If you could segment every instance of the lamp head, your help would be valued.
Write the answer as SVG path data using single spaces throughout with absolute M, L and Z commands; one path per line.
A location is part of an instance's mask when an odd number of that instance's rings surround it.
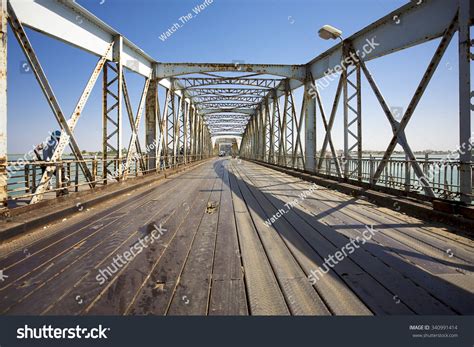
M 342 31 L 332 26 L 328 25 L 324 25 L 318 32 L 319 36 L 323 39 L 325 40 L 334 39 L 342 39 Z

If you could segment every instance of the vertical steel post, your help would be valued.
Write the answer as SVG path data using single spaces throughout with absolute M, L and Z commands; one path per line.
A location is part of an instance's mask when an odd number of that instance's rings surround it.
M 278 151 L 275 151 L 276 146 L 278 148 L 280 143 L 279 138 L 280 129 L 279 124 L 280 120 L 278 102 L 279 102 L 276 89 L 273 89 L 271 95 L 273 104 L 272 105 L 273 107 L 271 116 L 272 118 L 272 128 L 270 136 L 271 138 L 271 164 L 277 164 L 279 160 L 275 160 L 275 156 L 278 155 Z
M 201 117 L 196 111 L 195 122 L 195 136 L 194 134 L 195 140 L 195 147 L 194 151 L 195 159 L 198 160 L 200 159 L 199 152 L 200 154 L 200 121 Z
M 185 151 L 184 153 L 185 143 L 185 137 L 186 115 L 186 109 L 187 105 L 186 104 L 186 99 L 183 95 L 180 99 L 180 104 L 179 108 L 177 133 L 178 135 L 178 144 L 177 148 L 178 158 L 183 161 L 184 161 Z M 179 158 L 182 154 L 183 157 Z
M 267 101 L 267 115 L 269 122 L 269 150 L 268 157 L 267 159 L 269 163 L 274 164 L 275 162 L 275 132 L 276 134 L 275 127 L 276 122 L 275 111 L 276 105 L 273 105 L 271 111 L 268 102 L 268 98 Z
M 280 129 L 281 133 L 280 154 L 280 161 L 281 161 L 280 165 L 287 166 L 288 164 L 287 159 L 288 149 L 289 151 L 288 144 L 288 135 L 287 120 L 288 122 L 287 115 L 288 95 L 288 91 L 286 87 L 285 89 L 284 102 L 283 111 L 280 115 L 281 121 Z M 292 151 L 291 149 L 290 154 Z
M 122 113 L 123 73 L 121 53 L 123 41 L 121 36 L 116 36 L 113 49 L 113 59 L 114 63 L 109 62 L 104 65 L 103 72 L 103 99 L 102 122 L 103 132 L 102 151 L 103 149 L 102 158 L 103 166 L 102 170 L 103 182 L 107 184 L 107 175 L 110 174 L 119 181 L 122 176 L 123 167 L 122 162 Z M 109 150 L 116 153 L 113 158 L 109 158 Z M 112 173 L 108 168 L 111 164 L 114 169 Z M 111 101 L 109 104 L 109 96 L 111 96 Z M 115 141 L 111 140 L 115 137 Z
M 189 156 L 190 154 L 189 161 L 193 162 L 195 159 L 194 153 L 195 149 L 195 110 L 193 105 L 190 101 L 189 108 L 189 128 L 190 126 L 189 135 Z
M 115 37 L 115 41 L 113 49 L 114 60 L 117 64 L 117 72 L 118 78 L 117 95 L 118 99 L 117 112 L 117 158 L 116 156 L 118 166 L 117 171 L 119 180 L 123 176 L 122 153 L 123 146 L 122 139 L 122 120 L 123 80 L 123 67 L 122 63 L 123 40 L 122 36 Z
M 252 125 L 253 141 L 253 147 L 252 149 L 253 159 L 257 160 L 259 159 L 258 157 L 259 153 L 258 150 L 259 146 L 258 131 L 258 112 L 257 112 L 253 119 Z
M 108 119 L 108 63 L 106 62 L 103 68 L 102 106 L 102 172 L 103 184 L 105 185 L 107 184 L 108 166 L 108 133 L 107 129 Z
M 165 165 L 166 167 L 169 163 L 169 132 L 168 127 L 169 129 L 168 121 L 169 123 L 168 114 L 168 110 L 170 102 L 170 89 L 166 88 L 165 101 L 164 109 L 162 115 L 163 119 L 162 120 L 163 124 L 162 128 L 163 134 L 163 145 L 162 154 Z
M 185 102 L 185 109 L 183 129 L 184 134 L 183 141 L 183 148 L 184 162 L 185 164 L 189 162 L 188 155 L 189 147 L 190 147 L 189 143 L 190 123 L 190 105 L 186 100 Z
M 459 111 L 460 117 L 459 122 L 460 140 L 460 185 L 461 201 L 468 204 L 471 204 L 472 187 L 473 189 L 471 164 L 472 162 L 472 150 L 466 150 L 470 147 L 471 135 L 471 108 L 472 110 L 471 71 L 470 65 L 471 59 L 471 55 L 470 51 L 471 47 L 470 34 L 470 0 L 459 0 Z
M 265 161 L 266 151 L 266 131 L 267 127 L 266 112 L 264 102 L 261 103 L 260 114 L 259 130 L 260 144 L 259 142 L 260 148 L 260 158 L 258 158 L 262 161 Z
M 349 104 L 348 87 L 348 66 L 344 66 L 342 74 L 343 82 L 343 122 L 344 132 L 343 136 L 344 140 L 344 148 L 343 175 L 345 179 L 349 179 L 349 160 L 350 156 L 349 145 L 349 108 L 348 102 Z M 343 48 L 344 56 L 346 56 L 346 48 Z
M 155 73 L 153 73 L 148 92 L 146 100 L 145 115 L 145 140 L 148 156 L 148 160 L 147 167 L 150 172 L 155 169 L 157 164 L 156 160 L 158 156 L 159 141 L 158 134 L 159 133 L 158 129 L 159 125 L 158 118 L 159 107 L 158 94 L 158 81 L 156 78 Z
M 184 154 L 184 162 L 186 165 L 189 161 L 188 154 L 189 156 L 190 142 L 190 112 L 191 104 L 187 102 L 185 103 L 186 109 L 184 123 L 184 129 L 183 127 L 184 133 L 184 146 L 183 150 Z
M 347 180 L 357 173 L 357 180 L 362 181 L 362 104 L 361 81 L 361 69 L 359 60 L 351 57 L 351 51 L 354 58 L 356 55 L 351 44 L 345 44 L 344 49 L 344 55 L 349 63 L 344 67 L 342 77 L 343 77 L 344 109 L 344 176 Z M 355 148 L 357 151 L 357 162 L 352 161 L 352 153 Z M 353 165 L 354 169 L 351 168 L 351 162 Z
M 305 170 L 311 172 L 315 172 L 316 164 L 315 157 L 316 159 L 316 100 L 309 92 L 313 86 L 313 79 L 309 75 L 305 87 L 304 95 L 305 101 L 305 139 L 304 144 L 305 148 L 304 152 L 305 158 Z
M 359 65 L 356 72 L 357 74 L 356 80 L 357 79 L 357 116 L 358 114 L 357 123 L 357 131 L 358 141 L 357 145 L 358 161 L 358 181 L 362 182 L 362 154 L 363 150 L 362 145 L 362 93 L 361 72 L 361 69 Z
M 203 144 L 204 138 L 204 133 L 203 120 L 201 116 L 199 119 L 199 159 L 203 159 L 204 147 L 204 142 Z
M 7 187 L 8 180 L 7 167 L 7 39 L 8 21 L 7 0 L 1 0 L 0 5 L 0 27 L 1 25 L 0 33 L 1 37 L 0 38 L 0 210 L 7 207 L 8 194 Z
M 5 211 L 4 209 L 8 207 L 7 203 L 8 199 L 8 192 L 7 187 L 8 187 L 7 158 L 7 126 L 7 42 L 8 20 L 7 0 L 1 0 L 0 5 L 0 19 L 1 23 L 0 38 L 0 211 Z

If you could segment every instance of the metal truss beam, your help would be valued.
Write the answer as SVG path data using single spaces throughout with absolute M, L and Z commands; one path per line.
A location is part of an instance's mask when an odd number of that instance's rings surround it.
M 459 0 L 459 39 L 458 45 L 459 53 L 459 64 L 460 68 L 459 73 L 459 128 L 460 180 L 460 187 L 461 201 L 467 204 L 471 203 L 473 199 L 472 149 L 466 150 L 472 146 L 473 141 L 471 132 L 472 122 L 472 110 L 473 112 L 472 99 L 473 93 L 471 87 L 471 67 L 472 55 L 471 51 L 472 45 L 470 31 L 470 15 L 474 9 L 474 5 L 472 1 L 466 0 Z
M 249 96 L 251 95 L 264 97 L 267 93 L 266 89 L 242 88 L 191 88 L 187 90 L 191 97 L 206 96 L 218 95 L 237 96 Z
M 260 105 L 257 103 L 247 103 L 221 102 L 223 103 L 213 102 L 215 103 L 209 102 L 211 103 L 205 103 L 198 105 L 203 108 L 210 109 L 218 109 L 216 110 L 222 109 L 226 110 L 243 109 L 254 109 L 258 107 Z
M 305 85 L 303 99 L 303 104 L 302 108 L 303 110 L 302 119 L 304 116 L 304 125 L 305 129 L 304 134 L 304 169 L 310 172 L 315 172 L 316 168 L 316 148 L 317 144 L 316 137 L 316 100 L 310 92 L 312 85 L 313 81 L 312 77 L 310 73 L 308 73 L 307 78 Z
M 46 34 L 47 35 L 101 57 L 109 45 L 120 33 L 109 26 L 74 1 L 51 0 L 45 1 L 21 0 L 9 0 L 21 23 L 25 26 Z M 155 61 L 138 47 L 124 37 L 123 42 L 123 62 L 124 66 L 131 70 L 144 76 L 149 76 L 152 70 L 152 66 Z M 109 61 L 114 60 L 110 52 L 107 58 Z
M 232 132 L 217 132 L 212 134 L 213 137 L 228 136 L 232 136 L 241 137 L 242 135 L 242 133 Z
M 55 161 L 58 159 L 68 142 L 75 157 L 80 163 L 80 168 L 92 188 L 94 180 L 90 171 L 85 162 L 73 133 L 73 129 L 77 121 L 85 103 L 94 84 L 102 67 L 105 62 L 104 58 L 100 59 L 84 91 L 76 108 L 78 115 L 75 114 L 67 121 L 43 69 L 32 46 L 24 29 L 9 1 L 8 6 L 8 18 L 14 34 L 32 68 L 32 70 L 62 130 L 61 138 L 57 148 Z M 31 204 L 42 199 L 43 194 L 47 187 L 46 184 L 50 179 L 54 168 L 48 167 L 41 179 L 42 184 L 39 185 L 31 201 Z M 110 51 L 111 45 L 110 43 L 105 51 L 106 55 Z
M 162 144 L 161 117 L 158 95 L 158 82 L 154 75 L 151 76 L 149 89 L 146 98 L 145 111 L 145 140 L 149 155 L 147 164 L 148 170 L 159 169 L 159 157 L 161 154 Z
M 343 71 L 342 78 L 343 78 L 344 122 L 344 156 L 343 160 L 344 170 L 344 176 L 346 179 L 351 178 L 355 173 L 358 180 L 362 181 L 362 108 L 361 71 L 360 64 L 355 63 L 346 67 Z M 357 164 L 355 169 L 349 173 L 352 157 L 352 151 L 357 150 Z
M 337 111 L 342 90 L 343 86 L 343 78 L 341 75 L 339 81 L 330 116 L 329 121 L 327 119 L 322 100 L 317 86 L 316 89 L 316 96 L 324 127 L 326 133 L 324 138 L 322 147 L 317 165 L 317 172 L 321 171 L 324 160 L 325 160 L 327 147 L 329 145 L 331 150 L 332 158 L 335 163 L 336 170 L 338 177 L 342 177 L 340 165 L 334 145 L 332 141 L 331 133 Z
M 248 119 L 250 116 L 248 114 L 244 113 L 222 112 L 212 112 L 214 113 L 206 114 L 205 117 L 207 119 L 214 118 L 218 118 L 223 117 L 239 119 L 243 118 Z
M 367 78 L 382 106 L 386 115 L 390 122 L 393 130 L 393 137 L 373 177 L 373 183 L 375 184 L 382 173 L 397 144 L 401 145 L 408 157 L 412 162 L 413 167 L 420 182 L 428 196 L 434 197 L 434 193 L 427 180 L 421 168 L 417 162 L 416 158 L 407 142 L 404 131 L 425 91 L 439 64 L 457 28 L 457 14 L 455 18 L 451 23 L 446 31 L 425 73 L 422 78 L 416 91 L 403 117 L 400 122 L 396 121 L 384 100 L 364 62 L 361 60 L 361 66 Z
M 215 118 L 211 119 L 205 119 L 205 123 L 209 125 L 226 124 L 242 124 L 246 125 L 248 121 L 248 119 L 236 118 L 238 119 L 228 118 Z
M 359 181 L 361 177 L 362 134 L 361 129 L 361 71 L 366 76 L 392 127 L 393 137 L 371 183 L 376 183 L 397 143 L 402 145 L 427 195 L 434 196 L 430 186 L 423 183 L 423 173 L 408 144 L 404 131 L 455 31 L 459 28 L 460 76 L 460 142 L 462 147 L 470 138 L 471 119 L 470 52 L 471 45 L 469 31 L 473 16 L 473 0 L 432 0 L 412 1 L 363 29 L 304 65 L 169 63 L 157 62 L 125 38 L 76 3 L 62 0 L 10 0 L 10 6 L 17 14 L 12 23 L 12 28 L 29 59 L 35 73 L 64 133 L 68 135 L 76 158 L 81 159 L 79 148 L 73 136 L 74 121 L 66 120 L 34 54 L 18 31 L 23 25 L 96 55 L 104 61 L 104 160 L 109 149 L 116 149 L 115 165 L 121 174 L 121 121 L 121 104 L 123 96 L 132 131 L 132 136 L 126 162 L 127 168 L 134 153 L 141 151 L 137 136 L 139 121 L 146 99 L 147 119 L 147 142 L 160 131 L 160 154 L 172 154 L 172 163 L 175 164 L 179 153 L 194 153 L 201 157 L 212 154 L 210 135 L 243 130 L 242 153 L 256 159 L 274 161 L 277 148 L 280 165 L 289 165 L 319 171 L 328 145 L 335 161 L 338 177 L 351 178 L 356 171 Z M 396 122 L 364 62 L 441 37 L 441 43 L 426 72 L 401 122 Z M 310 98 L 311 83 L 347 61 L 349 56 L 359 57 L 360 65 L 349 62 L 343 71 L 329 119 L 327 119 L 317 90 L 315 99 Z M 122 71 L 123 67 L 147 77 L 145 89 L 150 89 L 151 97 L 144 90 L 137 114 L 133 115 Z M 333 145 L 331 135 L 338 103 L 342 96 L 344 103 L 344 166 L 342 170 Z M 461 154 L 460 185 L 462 202 L 470 202 L 472 198 L 471 152 Z M 320 110 L 326 132 L 320 157 L 316 163 L 315 133 L 316 107 Z M 157 82 L 167 89 L 166 103 L 162 118 L 157 103 Z M 292 90 L 305 85 L 301 111 L 297 116 Z M 347 161 L 357 147 L 358 168 L 350 173 Z M 0 176 L 5 176 L 2 172 L 3 149 L 1 144 L 6 141 L 6 134 L 0 138 Z M 210 72 L 232 72 L 242 74 L 236 77 L 220 77 Z M 0 128 L 4 128 L 3 115 L 7 102 L 0 103 Z M 204 78 L 173 78 L 187 74 L 203 74 Z M 84 173 L 90 182 L 92 178 L 85 164 Z M 372 49 L 370 54 L 358 54 L 368 47 Z M 235 121 L 235 113 L 243 114 L 242 120 Z M 112 136 L 117 136 L 117 144 L 110 144 Z M 280 78 L 257 78 L 272 74 Z M 115 41 L 112 52 L 105 50 Z M 114 125 L 110 133 L 107 129 L 107 123 Z M 459 22 L 453 21 L 459 9 Z M 286 155 L 292 155 L 291 165 L 287 160 Z M 6 43 L 6 31 L 3 27 L 2 32 Z M 394 25 L 395 15 L 401 21 Z M 283 105 L 280 111 L 280 100 L 283 96 Z M 227 86 L 222 88 L 212 88 L 208 86 Z M 113 101 L 109 108 L 107 98 Z M 0 60 L 0 70 L 5 65 Z M 217 119 L 211 122 L 207 118 Z
M 8 164 L 7 149 L 7 80 L 7 67 L 8 37 L 7 33 L 8 29 L 8 17 L 7 0 L 0 0 L 0 79 L 0 211 L 4 212 L 8 207 L 8 179 L 7 168 Z
M 217 128 L 211 128 L 210 130 L 211 134 L 226 132 L 232 132 L 236 133 L 241 134 L 243 133 L 244 129 L 243 127 L 239 128 L 237 127 L 219 127 Z
M 279 84 L 280 80 L 276 79 L 250 78 L 228 78 L 225 77 L 221 78 L 181 78 L 176 80 L 182 85 L 184 89 L 188 90 L 194 88 L 198 88 L 206 86 L 221 85 L 231 85 L 250 86 L 263 88 L 268 89 L 274 88 Z
M 262 101 L 262 97 L 244 96 L 201 96 L 193 98 L 193 99 L 197 105 L 202 104 L 214 103 L 217 101 L 231 101 L 247 103 L 258 103 Z
M 247 120 L 245 119 L 241 120 L 235 119 L 227 119 L 223 118 L 225 119 L 206 120 L 205 123 L 208 125 L 215 125 L 226 124 L 245 125 L 247 124 Z
M 123 92 L 126 103 L 126 106 L 132 132 L 129 143 L 128 148 L 123 177 L 126 178 L 132 161 L 134 157 L 138 157 L 138 162 L 142 171 L 145 171 L 146 167 L 144 160 L 142 156 L 142 151 L 140 143 L 138 136 L 138 132 L 140 123 L 145 105 L 150 84 L 151 80 L 151 75 L 146 79 L 141 96 L 141 97 L 137 112 L 135 117 L 134 117 L 126 84 L 125 75 L 123 75 Z
M 256 113 L 254 109 L 250 109 L 240 108 L 236 107 L 238 108 L 226 109 L 215 109 L 205 108 L 199 109 L 199 114 L 204 115 L 220 114 L 225 113 L 233 114 L 237 113 L 245 115 L 252 116 Z
M 304 80 L 306 72 L 304 65 L 283 65 L 261 64 L 224 64 L 202 63 L 162 63 L 157 66 L 156 75 L 160 78 L 167 78 L 190 74 L 196 74 L 208 72 L 240 72 L 279 76 L 286 78 L 298 80 Z
M 403 6 L 346 39 L 353 43 L 355 49 L 362 51 L 368 40 L 376 37 L 378 45 L 372 54 L 366 57 L 366 61 L 441 37 L 458 9 L 458 1 L 434 0 L 424 0 L 420 3 L 413 1 Z M 100 56 L 119 33 L 75 2 L 56 0 L 47 1 L 11 0 L 12 5 L 21 21 L 24 25 L 79 48 Z M 124 37 L 124 64 L 127 68 L 148 77 L 155 63 L 158 76 L 171 75 L 174 68 L 180 74 L 189 71 L 223 71 L 268 73 L 289 78 L 295 78 L 297 83 L 292 83 L 292 89 L 302 86 L 306 76 L 306 69 L 300 65 L 229 64 L 192 64 L 178 63 L 160 64 Z M 343 55 L 342 44 L 339 44 L 309 62 L 307 66 L 315 79 L 321 78 L 329 69 L 333 69 L 341 63 Z M 273 82 L 255 79 L 244 81 L 248 85 L 254 85 L 274 89 L 278 83 L 275 79 Z M 185 88 L 197 85 L 228 84 L 223 80 L 207 79 L 206 84 L 202 78 L 200 82 L 186 80 Z M 420 26 L 420 18 L 436 18 L 436 21 L 426 20 Z M 400 18 L 400 24 L 394 25 L 393 16 Z M 468 15 L 472 19 L 472 8 Z
M 364 56 L 363 61 L 367 61 L 424 43 L 443 36 L 447 28 L 458 11 L 458 1 L 434 0 L 424 0 L 422 1 L 412 1 L 378 20 L 351 36 L 345 39 L 346 42 L 351 42 L 356 52 L 364 53 L 364 46 L 368 49 L 367 43 L 371 41 L 375 43 L 371 53 Z M 314 78 L 318 79 L 324 76 L 327 71 L 332 71 L 344 61 L 343 43 L 340 43 L 309 62 L 308 67 Z M 394 23 L 394 17 L 399 19 L 398 25 Z M 430 18 L 437 18 L 431 21 Z
M 122 101 L 123 89 L 122 85 L 123 81 L 122 77 L 123 71 L 120 63 L 105 63 L 103 74 L 103 115 L 102 120 L 103 132 L 102 149 L 103 171 L 102 170 L 104 184 L 107 184 L 108 176 L 118 180 L 122 179 L 123 168 L 121 164 L 122 152 L 122 141 L 121 137 L 122 129 Z M 108 167 L 112 165 L 112 172 Z

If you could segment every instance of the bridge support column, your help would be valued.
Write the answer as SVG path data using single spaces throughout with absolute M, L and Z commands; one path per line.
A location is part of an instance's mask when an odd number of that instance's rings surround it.
M 471 49 L 470 26 L 470 0 L 459 0 L 459 108 L 459 113 L 460 117 L 459 124 L 460 134 L 459 143 L 460 147 L 459 151 L 460 155 L 460 185 L 461 201 L 470 204 L 472 199 L 471 196 L 473 187 L 471 162 L 472 164 L 472 151 L 470 148 L 473 141 L 471 134 L 471 112 L 474 108 L 472 101 L 474 95 L 471 89 Z
M 275 106 L 274 105 L 272 110 L 270 109 L 268 97 L 265 101 L 266 109 L 266 113 L 268 128 L 268 151 L 267 162 L 273 164 L 274 162 L 275 138 L 274 133 L 275 135 L 275 114 L 274 110 Z
M 196 115 L 194 107 L 192 103 L 190 103 L 189 108 L 189 118 L 190 116 L 189 123 L 190 123 L 189 142 L 190 147 L 189 150 L 190 155 L 189 159 L 191 162 L 195 160 L 195 144 L 196 136 L 195 132 L 196 124 Z
M 275 154 L 278 154 L 278 150 L 275 150 L 275 147 L 279 148 L 279 109 L 277 93 L 276 89 L 273 89 L 271 94 L 272 102 L 271 120 L 270 141 L 270 145 L 269 162 L 273 164 L 279 163 L 278 162 L 275 157 Z
M 311 172 L 315 172 L 316 166 L 316 160 L 315 162 L 316 154 L 316 100 L 309 92 L 313 86 L 312 82 L 312 78 L 310 77 L 305 86 L 304 99 L 305 111 L 305 170 Z
M 256 160 L 260 159 L 258 157 L 259 152 L 258 151 L 259 147 L 258 132 L 258 114 L 254 115 L 252 123 L 252 136 L 253 140 L 252 145 L 252 158 Z
M 283 116 L 285 120 L 285 140 L 286 144 L 285 153 L 285 157 L 289 154 L 291 157 L 289 161 L 285 161 L 285 166 L 295 167 L 295 161 L 294 134 L 294 111 L 293 98 L 289 83 L 289 80 L 286 80 L 286 87 L 284 107 L 284 112 Z
M 360 64 L 353 60 L 352 64 L 346 67 L 343 72 L 344 114 L 344 161 L 343 159 L 344 178 L 348 179 L 357 173 L 357 180 L 362 181 L 362 128 L 361 75 L 361 71 Z M 351 167 L 352 153 L 355 148 L 357 151 L 357 157 L 356 168 L 351 172 Z M 346 57 L 350 58 L 349 52 L 347 52 Z
M 266 112 L 264 108 L 264 104 L 262 103 L 260 108 L 259 117 L 259 158 L 260 160 L 265 161 L 266 151 Z
M 115 39 L 113 50 L 113 59 L 115 63 L 110 62 L 104 65 L 103 76 L 103 141 L 102 146 L 103 152 L 102 156 L 103 164 L 103 176 L 104 184 L 106 184 L 108 173 L 119 181 L 122 176 L 123 169 L 122 160 L 122 122 L 123 78 L 123 70 L 121 56 L 123 41 L 122 37 L 118 35 Z M 113 154 L 113 158 L 109 158 L 109 149 Z M 109 168 L 110 164 L 114 168 L 112 172 Z M 109 95 L 111 98 L 112 102 L 109 102 Z M 115 136 L 115 141 L 111 141 Z
M 146 146 L 149 150 L 148 155 L 148 161 L 147 166 L 149 171 L 156 169 L 157 165 L 158 151 L 159 147 L 158 128 L 159 124 L 158 117 L 159 112 L 158 89 L 158 81 L 153 74 L 152 79 L 151 79 L 146 101 L 145 130 L 145 140 Z M 154 148 L 151 151 L 150 148 Z
M 202 117 L 199 117 L 198 122 L 198 143 L 197 152 L 199 159 L 199 160 L 203 159 L 203 138 L 204 140 L 203 133 L 203 121 Z
M 187 128 L 186 124 L 187 120 L 187 104 L 186 100 L 183 95 L 180 99 L 180 105 L 179 122 L 178 120 L 179 125 L 177 128 L 178 139 L 177 154 L 180 162 L 186 163 L 186 147 L 187 149 L 186 143 L 187 139 L 186 134 Z
M 174 90 L 174 81 L 175 80 L 171 79 L 171 87 L 167 89 L 166 96 L 166 102 L 163 115 L 165 124 L 164 128 L 165 130 L 164 139 L 164 151 L 165 161 L 168 166 L 173 166 L 177 163 L 176 158 L 176 149 L 179 139 L 176 135 L 176 127 L 179 126 L 177 119 L 180 118 L 177 116 L 176 107 L 175 109 L 176 96 Z
M 184 126 L 183 131 L 184 129 L 184 141 L 183 150 L 184 158 L 184 162 L 186 165 L 189 161 L 189 156 L 188 158 L 190 146 L 190 137 L 189 139 L 190 131 L 190 110 L 191 106 L 189 102 L 185 102 L 185 109 Z
M 7 0 L 1 0 L 0 3 L 0 60 L 0 210 L 7 207 L 8 192 L 7 191 L 8 176 L 7 171 L 7 33 L 8 27 L 7 18 L 8 14 L 7 9 Z

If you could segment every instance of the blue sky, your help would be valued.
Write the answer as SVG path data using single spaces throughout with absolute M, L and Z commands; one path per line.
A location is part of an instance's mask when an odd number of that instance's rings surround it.
M 346 37 L 407 2 L 398 0 L 216 0 L 164 42 L 158 37 L 204 0 L 79 0 L 80 4 L 117 30 L 160 62 L 229 62 L 240 60 L 250 63 L 304 64 L 332 46 L 335 42 L 321 40 L 317 34 L 318 28 L 327 23 L 342 29 Z M 456 35 L 433 80 L 407 129 L 408 140 L 414 150 L 434 149 L 455 150 L 458 140 L 457 97 L 458 99 Z M 13 35 L 9 35 L 8 78 L 8 144 L 10 153 L 22 153 L 44 140 L 50 130 L 58 129 L 56 121 L 39 88 L 33 75 L 23 68 L 25 59 Z M 96 57 L 32 31 L 27 31 L 66 116 L 70 114 L 97 61 Z M 439 42 L 435 41 L 373 61 L 368 65 L 390 106 L 406 107 Z M 363 110 L 364 150 L 384 150 L 391 139 L 391 128 L 368 85 L 363 83 Z M 87 150 L 101 150 L 101 86 L 100 79 L 75 130 L 80 147 Z M 144 78 L 128 72 L 126 76 L 132 98 L 133 108 L 137 106 Z M 334 126 L 333 137 L 337 148 L 342 148 L 342 112 L 339 112 Z M 322 92 L 326 108 L 331 104 L 336 82 Z M 318 115 L 318 142 L 320 147 L 323 137 L 322 124 Z M 130 133 L 127 126 L 123 134 L 123 143 L 127 146 Z M 144 123 L 139 133 L 143 139 Z M 129 123 L 124 113 L 124 124 Z

